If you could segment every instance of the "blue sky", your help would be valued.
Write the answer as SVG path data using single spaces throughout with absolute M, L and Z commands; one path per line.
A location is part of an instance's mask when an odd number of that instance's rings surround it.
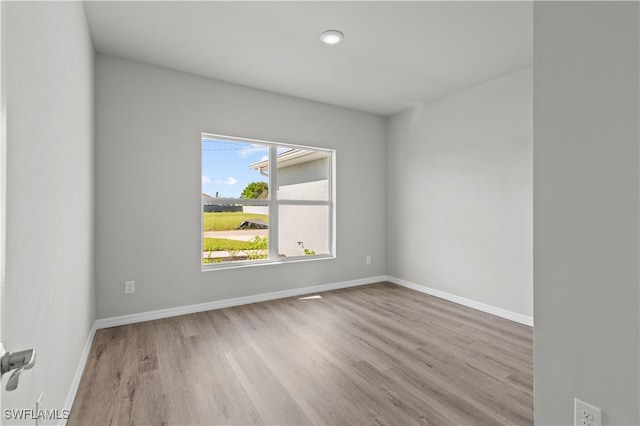
M 219 197 L 234 198 L 239 197 L 242 191 L 249 183 L 259 181 L 268 182 L 268 178 L 249 168 L 250 164 L 266 159 L 268 155 L 268 146 L 241 142 L 233 142 L 221 140 L 202 138 L 202 192 L 215 197 L 217 192 Z

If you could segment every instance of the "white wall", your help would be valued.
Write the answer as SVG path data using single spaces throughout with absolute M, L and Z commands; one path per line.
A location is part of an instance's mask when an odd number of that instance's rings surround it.
M 41 2 L 7 2 L 7 9 L 8 115 L 7 237 L 6 290 L 4 304 L 3 339 L 10 351 L 34 347 L 38 350 L 36 366 L 22 375 L 19 388 L 14 392 L 2 391 L 2 408 L 32 409 L 40 393 L 44 391 L 44 408 L 62 409 L 84 346 L 95 317 L 94 281 L 94 240 L 93 115 L 94 107 L 93 84 L 93 52 L 82 3 Z
M 387 172 L 387 209 L 388 275 L 529 317 L 533 314 L 532 232 L 532 69 L 526 69 L 392 116 L 388 121 Z
M 289 257 L 305 255 L 305 248 L 317 254 L 330 254 L 329 226 L 330 212 L 326 206 L 301 206 L 281 205 L 278 218 L 281 224 L 287 224 L 278 228 L 278 253 Z M 278 169 L 278 184 L 277 197 L 281 199 L 306 200 L 328 200 L 330 196 L 329 177 L 330 169 L 329 158 L 323 158 Z
M 330 212 L 328 206 L 321 206 L 280 205 L 278 218 L 279 222 L 287 225 L 279 227 L 278 234 L 278 252 L 288 257 L 305 256 L 305 249 L 313 252 L 318 255 L 323 255 L 330 254 L 329 227 L 329 222 Z
M 278 191 L 282 190 L 281 186 L 285 186 L 302 183 L 315 182 L 328 179 L 331 168 L 329 163 L 329 159 L 326 155 L 325 157 L 314 160 L 278 168 Z M 281 194 L 279 198 L 288 197 L 295 197 L 298 199 L 318 199 L 327 200 L 328 192 L 318 194 L 314 193 L 306 195 L 302 193 L 297 194 L 293 193 L 289 194 Z
M 639 4 L 635 2 L 536 2 L 534 6 L 534 85 L 534 230 L 535 321 L 534 334 L 535 356 L 535 424 L 572 424 L 573 397 L 579 398 L 603 409 L 603 424 L 640 424 L 639 401 L 639 307 L 639 217 L 640 170 L 639 165 L 639 75 Z
M 372 195 L 371 188 L 385 188 L 385 119 L 376 116 L 220 82 L 99 54 L 96 59 L 96 149 L 97 167 L 96 284 L 97 316 L 101 318 L 314 285 L 385 275 L 385 197 Z M 201 191 L 200 161 L 200 132 L 204 132 L 337 149 L 337 259 L 200 272 L 200 213 Z M 124 296 L 124 280 L 136 280 L 136 294 Z M 373 265 L 365 265 L 365 255 L 372 255 Z

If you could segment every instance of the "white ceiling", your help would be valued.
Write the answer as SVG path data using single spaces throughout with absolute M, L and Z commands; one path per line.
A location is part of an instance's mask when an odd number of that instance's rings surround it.
M 96 51 L 233 83 L 387 116 L 412 106 L 532 65 L 533 19 L 531 2 L 397 2 L 322 1 L 278 2 L 149 1 L 133 2 L 88 1 L 85 5 L 89 25 Z M 343 43 L 333 46 L 324 45 L 318 38 L 327 29 L 338 29 L 346 35 Z

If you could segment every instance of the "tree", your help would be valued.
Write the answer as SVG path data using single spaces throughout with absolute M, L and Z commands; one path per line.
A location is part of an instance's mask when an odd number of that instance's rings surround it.
M 268 184 L 265 182 L 252 182 L 245 187 L 241 194 L 241 198 L 264 199 L 268 197 Z

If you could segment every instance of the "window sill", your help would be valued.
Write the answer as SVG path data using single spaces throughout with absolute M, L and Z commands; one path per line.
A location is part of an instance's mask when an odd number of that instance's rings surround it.
M 205 264 L 201 265 L 201 272 L 207 272 L 211 271 L 233 269 L 261 266 L 282 265 L 292 263 L 309 262 L 335 259 L 336 255 L 316 255 L 314 256 L 305 256 L 286 258 L 275 260 L 266 260 L 240 261 L 211 264 Z

